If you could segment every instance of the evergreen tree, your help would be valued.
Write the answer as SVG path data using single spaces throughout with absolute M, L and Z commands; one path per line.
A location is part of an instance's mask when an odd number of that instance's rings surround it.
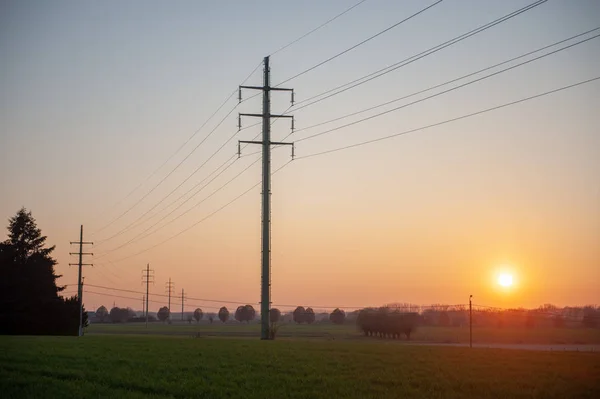
M 78 302 L 76 298 L 65 300 L 58 295 L 65 287 L 56 286 L 56 281 L 60 276 L 55 274 L 54 267 L 57 261 L 50 256 L 56 247 L 46 247 L 47 236 L 43 236 L 30 212 L 23 207 L 15 216 L 9 219 L 8 239 L 0 244 L 0 313 L 0 333 L 7 334 L 76 334 L 79 320 Z

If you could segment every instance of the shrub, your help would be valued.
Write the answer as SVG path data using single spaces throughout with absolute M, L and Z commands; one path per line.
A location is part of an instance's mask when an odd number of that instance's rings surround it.
M 362 310 L 357 317 L 357 327 L 367 336 L 377 336 L 387 338 L 400 338 L 401 335 L 406 335 L 407 339 L 410 339 L 410 335 L 415 331 L 419 317 L 417 313 L 413 312 L 401 312 L 398 310 L 390 311 L 390 309 L 385 307 L 379 308 L 367 308 Z

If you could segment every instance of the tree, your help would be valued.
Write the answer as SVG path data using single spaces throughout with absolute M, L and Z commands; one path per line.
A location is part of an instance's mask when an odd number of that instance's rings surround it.
M 252 305 L 247 304 L 244 308 L 245 308 L 245 318 L 247 322 L 254 320 L 255 316 L 256 316 L 256 312 Z
M 224 323 L 228 320 L 229 316 L 229 312 L 227 308 L 225 307 L 221 307 L 219 310 L 218 315 L 219 319 Z
M 307 307 L 305 311 L 305 315 L 304 320 L 306 323 L 310 324 L 314 323 L 315 319 L 315 314 L 312 308 L 308 307 Z
M 343 324 L 345 320 L 346 316 L 344 311 L 339 309 L 340 308 L 336 308 L 330 315 L 329 318 L 332 323 L 337 324 Z
M 279 309 L 275 308 L 271 308 L 269 314 L 269 318 L 271 323 L 275 323 L 279 322 L 281 317 L 281 313 Z
M 99 322 L 104 322 L 108 315 L 109 314 L 107 308 L 104 306 L 100 306 L 96 311 L 96 317 L 101 321 Z
M 281 314 L 280 310 L 276 308 L 272 308 L 269 312 L 270 327 L 269 328 L 269 335 L 270 339 L 275 339 L 278 330 L 280 326 L 279 327 L 278 323 L 281 319 Z
M 203 313 L 202 309 L 198 308 L 194 311 L 194 319 L 195 319 L 197 323 L 203 318 Z
M 187 317 L 187 320 L 190 325 L 193 319 L 193 316 L 190 314 L 189 314 L 185 317 Z
M 164 322 L 169 318 L 170 314 L 169 308 L 165 306 L 163 307 L 161 307 L 157 313 L 157 317 L 160 321 Z
M 254 308 L 250 305 L 246 305 L 244 306 L 239 306 L 236 310 L 234 317 L 237 321 L 242 322 L 246 321 L 247 323 L 255 318 L 255 312 Z
M 238 306 L 234 315 L 234 319 L 240 322 L 242 322 L 244 318 L 243 314 L 244 310 L 244 306 Z
M 69 315 L 77 315 L 77 317 L 69 317 L 69 320 L 66 320 L 65 323 L 69 323 L 73 329 L 79 329 L 79 302 L 78 297 L 75 295 L 64 300 L 65 306 L 69 309 L 68 312 Z M 87 312 L 84 305 L 82 305 L 82 325 L 84 328 L 89 326 L 89 321 Z
M 56 247 L 46 247 L 47 236 L 43 236 L 30 212 L 22 208 L 9 220 L 8 239 L 0 244 L 0 307 L 0 333 L 9 334 L 77 335 L 79 320 L 79 300 L 68 300 L 58 295 L 66 288 L 57 286 L 56 281 L 60 276 L 55 274 L 54 267 L 58 262 L 50 256 Z
M 293 321 L 299 324 L 303 323 L 305 320 L 305 315 L 306 311 L 303 306 L 299 306 L 294 310 L 293 315 Z

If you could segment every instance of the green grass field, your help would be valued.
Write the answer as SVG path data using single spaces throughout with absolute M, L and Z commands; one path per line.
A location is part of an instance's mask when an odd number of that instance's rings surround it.
M 8 398 L 71 398 L 94 397 L 131 398 L 376 398 L 600 398 L 600 353 L 543 352 L 512 350 L 416 346 L 381 340 L 325 340 L 287 339 L 269 342 L 255 339 L 193 338 L 186 336 L 88 335 L 82 338 L 70 337 L 0 337 L 0 396 Z
M 600 329 L 568 328 L 536 328 L 532 329 L 520 328 L 493 328 L 475 327 L 473 331 L 473 342 L 484 344 L 540 344 L 551 345 L 574 344 L 581 345 L 600 344 Z M 177 323 L 170 325 L 159 323 L 150 323 L 147 329 L 143 323 L 113 324 L 92 324 L 87 330 L 87 334 L 142 334 L 165 335 L 190 335 L 198 333 L 202 336 L 247 337 L 258 337 L 261 329 L 257 323 L 247 324 L 230 323 L 224 324 L 219 322 L 214 324 L 203 323 L 197 324 Z M 318 323 L 313 325 L 286 323 L 279 330 L 279 338 L 311 338 L 364 339 L 354 324 L 336 325 L 328 323 Z M 415 342 L 438 343 L 469 343 L 469 327 L 419 327 L 410 339 Z

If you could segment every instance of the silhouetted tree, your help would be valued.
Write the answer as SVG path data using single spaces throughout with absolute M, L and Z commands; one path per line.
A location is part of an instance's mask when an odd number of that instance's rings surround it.
M 100 306 L 96 311 L 96 317 L 102 322 L 104 322 L 108 316 L 109 313 L 106 307 L 104 306 Z
M 281 313 L 279 309 L 275 308 L 271 308 L 269 314 L 269 318 L 271 323 L 275 323 L 279 322 L 281 317 Z
M 203 317 L 203 313 L 201 309 L 199 308 L 197 308 L 194 312 L 194 318 L 197 322 L 198 323 Z
M 244 307 L 242 306 L 238 306 L 234 315 L 234 319 L 240 322 L 243 321 L 243 315 Z
M 346 316 L 344 311 L 339 309 L 340 308 L 336 308 L 330 315 L 329 318 L 332 323 L 337 324 L 343 324 Z
M 160 321 L 164 322 L 165 321 L 169 318 L 170 314 L 170 311 L 168 307 L 164 306 L 165 307 L 161 307 L 157 313 L 157 317 Z
M 305 316 L 304 321 L 309 324 L 310 324 L 314 323 L 315 319 L 315 314 L 312 308 L 308 307 L 305 311 Z
M 282 318 L 281 317 L 281 313 L 278 308 L 273 308 L 269 310 L 269 319 L 270 323 L 269 330 L 269 335 L 270 339 L 275 339 L 280 326 L 278 323 Z
M 299 306 L 294 310 L 293 315 L 293 321 L 299 324 L 305 322 L 305 315 L 306 311 L 303 306 Z
M 244 306 L 239 306 L 236 310 L 234 317 L 237 321 L 242 322 L 246 321 L 247 323 L 255 318 L 255 312 L 254 308 L 250 305 L 246 305 Z
M 229 316 L 229 312 L 227 308 L 225 307 L 221 307 L 219 310 L 218 314 L 218 318 L 224 323 L 228 320 Z
M 79 303 L 78 296 L 75 295 L 64 299 L 65 305 L 68 309 L 67 313 L 70 314 L 64 322 L 70 324 L 70 330 L 75 328 L 78 332 L 79 326 Z M 82 323 L 83 327 L 89 327 L 89 321 L 87 312 L 84 306 L 82 304 Z M 75 314 L 77 315 L 75 318 Z
M 60 276 L 55 274 L 54 269 L 56 262 L 51 256 L 55 246 L 46 247 L 47 236 L 43 236 L 30 212 L 22 208 L 9 220 L 8 239 L 0 244 L 0 314 L 0 333 L 9 334 L 77 335 L 79 320 L 79 305 L 77 300 L 68 302 L 58 294 L 66 288 L 55 285 Z M 88 315 L 84 311 L 84 317 Z

